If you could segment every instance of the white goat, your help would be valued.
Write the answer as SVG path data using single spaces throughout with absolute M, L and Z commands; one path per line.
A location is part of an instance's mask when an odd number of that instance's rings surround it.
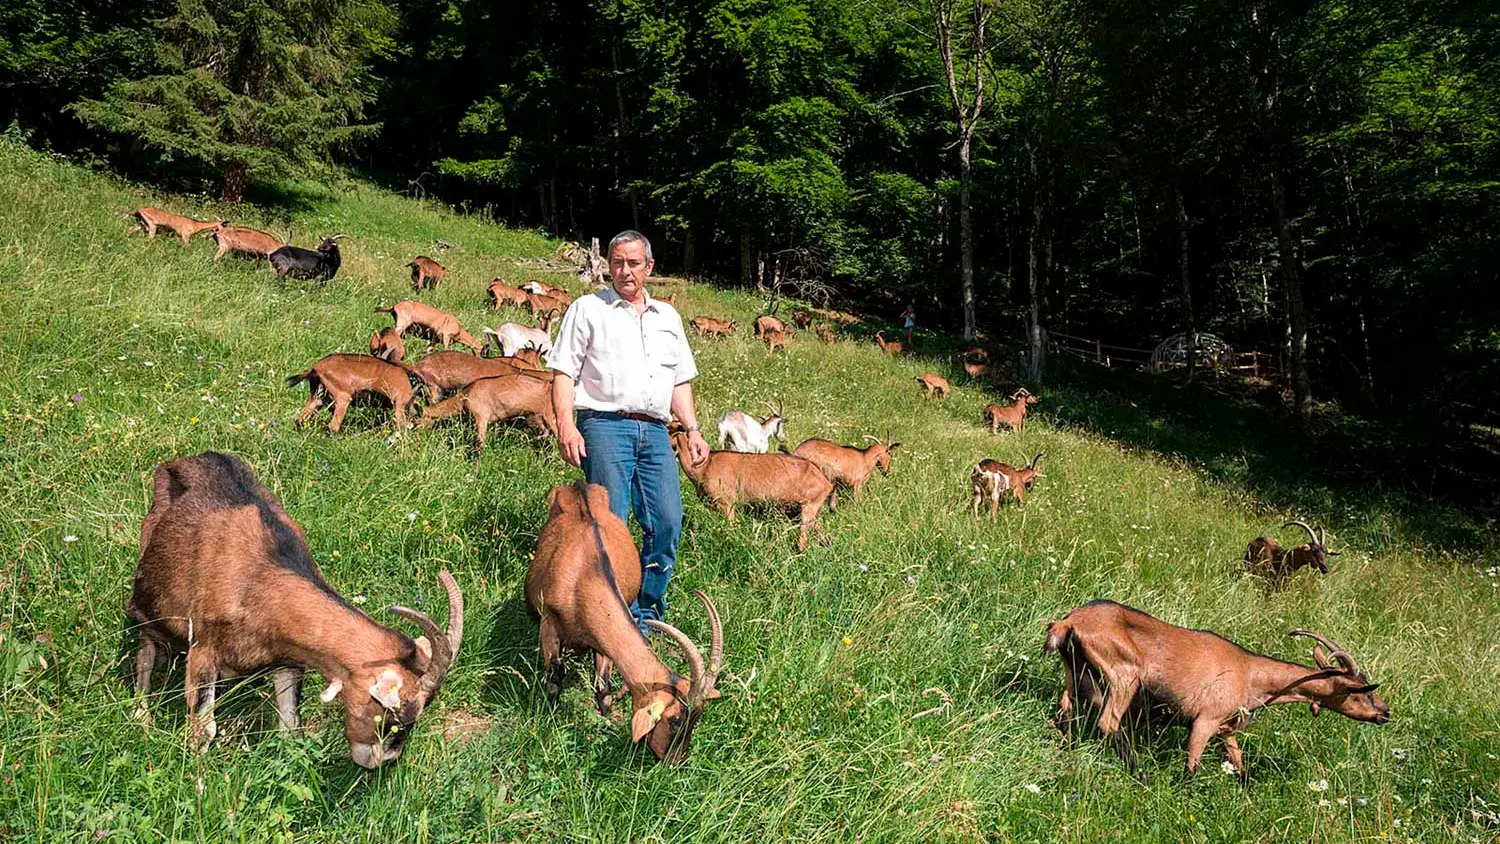
M 718 424 L 719 448 L 725 448 L 727 443 L 730 450 L 745 453 L 768 453 L 770 438 L 785 439 L 784 426 L 785 419 L 780 406 L 773 407 L 768 404 L 769 416 L 761 420 L 739 410 L 726 411 L 721 417 Z
M 492 338 L 504 356 L 512 356 L 519 350 L 529 346 L 534 348 L 545 357 L 550 353 L 552 343 L 549 331 L 551 323 L 555 317 L 555 311 L 545 311 L 537 317 L 541 327 L 535 328 L 517 323 L 504 323 L 498 329 L 484 328 L 484 333 Z
M 540 295 L 544 295 L 548 294 L 554 289 L 536 280 L 531 280 L 517 288 L 523 291 Z

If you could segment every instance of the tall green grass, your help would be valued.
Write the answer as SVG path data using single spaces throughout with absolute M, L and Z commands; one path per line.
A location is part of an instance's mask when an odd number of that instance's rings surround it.
M 433 300 L 473 328 L 502 321 L 481 304 L 490 277 L 525 278 L 553 243 L 371 189 L 287 192 L 282 209 L 237 209 L 235 219 L 294 229 L 303 243 L 336 230 L 350 234 L 343 272 L 329 285 L 277 285 L 262 263 L 210 262 L 211 244 L 135 237 L 122 213 L 146 202 L 207 216 L 220 210 L 190 198 L 161 198 L 15 145 L 0 145 L 0 304 L 4 305 L 0 510 L 0 708 L 0 841 L 500 841 L 1191 841 L 1496 840 L 1500 779 L 1496 678 L 1500 673 L 1500 589 L 1494 561 L 1422 542 L 1413 513 L 1326 496 L 1316 512 L 1276 512 L 1243 486 L 1071 423 L 1093 398 L 1047 389 L 1025 434 L 993 437 L 977 421 L 991 394 L 961 381 L 948 400 L 922 401 L 914 376 L 941 363 L 889 359 L 853 337 L 828 348 L 804 334 L 774 358 L 748 336 L 696 344 L 700 415 L 784 400 L 792 439 L 892 433 L 901 441 L 894 472 L 825 520 L 834 544 L 794 554 L 795 525 L 787 518 L 745 518 L 732 527 L 692 498 L 673 592 L 674 621 L 701 637 L 707 625 L 689 590 L 707 589 L 725 614 L 728 668 L 683 767 L 664 768 L 591 710 L 582 663 L 556 709 L 539 691 L 535 630 L 519 597 L 547 489 L 576 475 L 522 430 L 505 431 L 476 462 L 463 424 L 392 436 L 385 411 L 356 408 L 338 436 L 289 424 L 307 395 L 283 380 L 329 351 L 358 351 L 388 318 L 371 310 L 407 295 L 405 262 L 441 237 L 461 248 L 441 257 L 454 271 Z M 160 687 L 150 729 L 133 722 L 124 668 L 133 640 L 123 614 L 153 467 L 168 457 L 213 448 L 243 455 L 306 531 L 318 564 L 341 592 L 374 613 L 391 602 L 445 612 L 436 571 L 456 572 L 469 602 L 465 651 L 399 764 L 368 774 L 349 764 L 338 709 L 305 700 L 303 736 L 276 736 L 267 681 L 227 684 L 218 711 L 222 738 L 204 755 L 186 749 L 180 669 Z M 1287 629 L 1315 628 L 1350 646 L 1394 708 L 1384 729 L 1286 706 L 1260 714 L 1243 739 L 1251 785 L 1221 772 L 1215 746 L 1198 777 L 1186 778 L 1181 730 L 1146 737 L 1136 778 L 1093 736 L 1068 744 L 1050 724 L 1061 678 L 1039 651 L 1044 623 L 1091 597 L 1109 597 L 1285 658 L 1306 655 Z M 1241 571 L 1243 544 L 1294 515 L 1325 524 L 1342 555 L 1327 578 L 1304 574 L 1272 593 Z M 1046 474 L 1026 508 L 976 522 L 967 515 L 967 471 L 979 457 L 1018 460 L 1039 450 Z M 740 293 L 685 286 L 679 308 L 751 321 L 759 302 Z

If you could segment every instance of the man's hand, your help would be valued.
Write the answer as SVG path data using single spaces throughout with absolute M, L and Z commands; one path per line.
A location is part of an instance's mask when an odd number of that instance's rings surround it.
M 699 430 L 690 431 L 688 443 L 691 463 L 696 466 L 707 460 L 710 454 L 710 447 Z
M 584 440 L 576 425 L 570 421 L 560 425 L 559 436 L 559 453 L 567 463 L 580 468 L 582 460 L 586 457 L 586 450 Z M 707 447 L 705 442 L 705 451 Z

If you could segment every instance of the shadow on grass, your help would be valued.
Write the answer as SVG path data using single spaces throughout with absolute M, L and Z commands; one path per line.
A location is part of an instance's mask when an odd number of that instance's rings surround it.
M 1397 531 L 1433 546 L 1476 552 L 1493 544 L 1492 521 L 1500 471 L 1497 455 L 1450 445 L 1441 452 L 1415 432 L 1347 417 L 1320 419 L 1315 433 L 1303 432 L 1284 410 L 1260 404 L 1242 380 L 1205 377 L 1186 387 L 1179 379 L 1100 368 L 1084 362 L 1060 361 L 1054 365 L 1049 393 L 1037 409 L 1058 428 L 1079 428 L 1174 459 L 1184 460 L 1212 479 L 1238 484 L 1254 492 L 1267 505 L 1297 518 L 1346 525 L 1360 520 L 1372 525 L 1394 524 Z M 1387 541 L 1393 537 L 1371 535 L 1365 542 Z

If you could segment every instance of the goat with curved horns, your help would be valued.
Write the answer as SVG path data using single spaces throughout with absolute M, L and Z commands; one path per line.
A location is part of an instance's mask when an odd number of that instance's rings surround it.
M 1281 582 L 1303 567 L 1313 567 L 1323 574 L 1328 574 L 1328 557 L 1338 556 L 1340 552 L 1328 551 L 1326 544 L 1326 533 L 1321 527 L 1316 535 L 1310 526 L 1301 521 L 1290 521 L 1283 524 L 1282 528 L 1294 526 L 1300 527 L 1308 534 L 1309 543 L 1291 548 L 1284 548 L 1275 539 L 1265 536 L 1257 537 L 1248 544 L 1244 557 L 1245 563 L 1257 573 L 1276 583 Z
M 1235 734 L 1246 728 L 1254 711 L 1276 704 L 1307 703 L 1315 716 L 1325 707 L 1355 720 L 1384 724 L 1390 720 L 1390 707 L 1374 693 L 1378 686 L 1369 682 L 1347 650 L 1316 633 L 1294 628 L 1288 635 L 1312 638 L 1330 652 L 1313 647 L 1314 667 L 1253 653 L 1214 633 L 1178 627 L 1121 604 L 1100 599 L 1081 606 L 1048 625 L 1044 651 L 1061 655 L 1066 686 L 1058 706 L 1065 729 L 1074 721 L 1074 702 L 1080 699 L 1100 710 L 1098 730 L 1115 741 L 1118 754 L 1133 766 L 1134 756 L 1126 733 L 1128 716 L 1161 713 L 1189 722 L 1187 772 L 1195 773 L 1210 738 L 1222 736 L 1229 761 L 1243 778 L 1245 770 Z
M 305 667 L 315 667 L 329 683 L 320 697 L 326 704 L 342 693 L 345 699 L 345 729 L 353 762 L 371 770 L 399 757 L 413 725 L 437 693 L 461 647 L 463 632 L 463 595 L 447 570 L 438 573 L 450 606 L 447 631 L 441 629 L 423 612 L 394 605 L 388 611 L 416 624 L 426 634 L 415 639 L 374 621 L 334 592 L 314 564 L 304 534 L 240 458 L 209 452 L 170 460 L 157 468 L 151 505 L 142 527 L 141 554 L 126 612 L 140 627 L 141 643 L 135 657 L 135 685 L 143 718 L 150 718 L 145 702 L 155 665 L 171 650 L 186 651 L 186 701 L 194 720 L 190 740 L 202 750 L 217 735 L 213 712 L 216 680 L 271 669 L 281 730 L 296 730 L 300 681 Z
M 527 572 L 525 591 L 528 608 L 539 621 L 541 650 L 546 667 L 546 694 L 556 704 L 563 679 L 563 649 L 592 652 L 595 660 L 595 694 L 598 711 L 604 718 L 614 715 L 612 672 L 618 666 L 632 701 L 631 741 L 645 742 L 657 759 L 673 765 L 682 761 L 690 749 L 692 733 L 707 701 L 720 696 L 716 687 L 723 660 L 723 632 L 718 610 L 703 591 L 694 592 L 707 611 L 713 634 L 707 666 L 697 646 L 678 628 L 653 618 L 644 623 L 674 639 L 691 667 L 686 680 L 666 666 L 652 650 L 631 616 L 629 604 L 637 598 L 641 585 L 641 562 L 627 525 L 610 511 L 605 487 L 582 482 L 554 487 L 550 494 L 548 519 L 537 539 L 537 548 Z

